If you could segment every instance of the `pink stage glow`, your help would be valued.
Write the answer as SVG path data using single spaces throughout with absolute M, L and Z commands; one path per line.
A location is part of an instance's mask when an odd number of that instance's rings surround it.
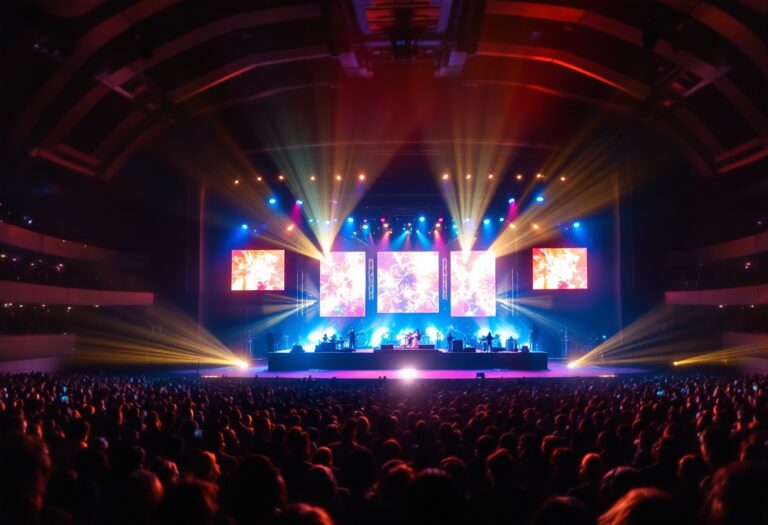
M 496 315 L 496 263 L 495 256 L 492 252 L 464 251 L 452 251 L 451 256 L 451 317 L 487 317 Z
M 231 291 L 281 291 L 285 289 L 284 272 L 285 252 L 281 250 L 232 250 L 231 255 L 232 270 L 231 279 Z
M 320 317 L 365 317 L 366 277 L 365 252 L 332 252 L 321 262 L 320 271 Z
M 538 290 L 561 289 L 588 289 L 588 281 L 587 248 L 533 248 L 533 289 Z
M 438 252 L 378 252 L 378 271 L 377 275 L 378 291 L 377 313 L 439 313 L 439 285 Z

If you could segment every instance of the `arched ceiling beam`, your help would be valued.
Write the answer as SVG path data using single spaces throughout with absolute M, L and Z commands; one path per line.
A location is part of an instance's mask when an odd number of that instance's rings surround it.
M 566 51 L 551 48 L 486 42 L 480 42 L 476 55 L 481 56 L 530 60 L 549 63 L 571 70 L 610 86 L 640 100 L 644 100 L 650 95 L 651 89 L 648 85 L 624 75 L 602 65 Z
M 729 41 L 761 71 L 764 76 L 768 78 L 768 50 L 760 36 L 753 32 L 746 24 L 719 8 L 706 1 L 696 0 L 658 0 L 662 3 L 678 11 L 683 13 L 719 34 Z
M 126 66 L 99 79 L 100 83 L 96 85 L 82 98 L 69 109 L 43 141 L 44 144 L 58 142 L 64 139 L 76 124 L 111 90 L 110 86 L 119 86 L 137 75 L 186 51 L 222 35 L 240 30 L 293 20 L 320 17 L 320 10 L 318 4 L 300 4 L 291 6 L 257 10 L 219 19 L 186 33 L 179 37 L 158 47 L 150 59 L 139 59 Z
M 25 142 L 49 105 L 68 82 L 94 54 L 115 38 L 130 29 L 136 24 L 176 4 L 180 0 L 140 0 L 122 11 L 105 20 L 86 33 L 79 39 L 72 52 L 37 92 L 31 102 L 25 109 L 19 119 L 13 135 L 15 140 L 21 145 Z

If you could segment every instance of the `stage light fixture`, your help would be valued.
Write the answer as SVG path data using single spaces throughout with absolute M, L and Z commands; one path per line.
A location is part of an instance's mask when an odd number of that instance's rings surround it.
M 235 179 L 234 182 L 235 185 L 239 185 L 240 184 L 240 180 L 239 179 Z
M 294 225 L 293 224 L 289 225 L 286 229 L 288 231 L 292 231 L 294 229 Z
M 388 223 L 384 223 L 383 226 L 384 228 L 388 228 L 389 226 L 389 224 Z
M 580 228 L 581 225 L 579 221 L 575 221 L 574 223 L 573 221 L 573 227 L 576 229 Z
M 277 200 L 275 199 L 277 198 L 271 197 L 268 201 L 270 205 L 272 205 L 276 204 Z
M 444 219 L 442 218 L 444 217 L 439 217 L 438 220 L 439 223 L 442 223 Z
M 315 175 L 311 175 L 309 178 L 309 180 L 313 182 L 316 181 L 316 177 Z
M 516 227 L 517 226 L 513 223 L 509 225 L 510 230 L 511 229 L 515 229 Z
M 467 174 L 466 176 L 466 180 L 470 180 L 472 177 L 472 175 L 471 174 Z
M 538 197 L 537 195 L 536 199 L 535 199 L 537 203 L 541 203 L 544 202 L 544 197 L 540 195 Z
M 259 182 L 260 182 L 264 179 L 260 176 L 259 176 L 255 179 Z
M 296 200 L 296 204 L 297 206 L 301 206 L 303 205 L 303 201 L 299 199 L 300 200 Z
M 490 224 L 490 219 L 486 218 L 483 220 L 483 224 L 486 225 Z
M 499 222 L 504 222 L 505 220 L 505 218 L 503 217 L 499 217 Z
M 358 180 L 362 182 L 363 181 L 365 181 L 366 177 L 364 173 L 360 173 L 358 176 Z
M 418 377 L 418 371 L 412 368 L 404 368 L 399 371 L 398 374 L 401 379 L 408 380 L 412 380 Z
M 442 178 L 444 180 L 448 180 L 449 178 L 449 174 L 447 173 L 443 173 Z
M 519 173 L 516 176 L 516 180 L 521 181 L 523 179 L 523 175 Z
M 539 225 L 537 224 L 533 224 L 532 227 L 535 230 L 539 230 Z
M 423 223 L 426 220 L 425 216 L 420 216 L 419 218 L 419 222 Z
M 248 362 L 242 359 L 239 359 L 234 362 L 235 367 L 236 366 L 242 369 L 247 369 L 248 367 Z
M 537 173 L 536 178 L 539 179 L 543 179 L 544 177 L 545 176 L 541 173 Z
M 567 364 L 567 368 L 572 369 L 574 369 L 578 367 L 578 363 L 575 361 L 573 361 Z
M 347 222 L 350 223 L 354 223 L 354 218 L 352 217 L 348 217 Z
M 369 225 L 367 224 L 363 224 L 362 227 L 363 230 L 367 230 L 369 229 Z
M 493 179 L 494 177 L 494 176 L 491 172 L 488 176 L 488 179 Z
M 566 177 L 565 176 L 561 176 L 560 179 L 561 182 L 565 182 L 566 181 Z
M 248 224 L 244 223 L 240 225 L 242 230 L 247 230 L 248 228 Z
M 386 218 L 385 217 L 381 217 L 380 220 L 381 223 L 385 223 L 386 222 Z
M 336 175 L 336 180 L 339 181 L 343 180 L 342 179 L 341 175 L 339 174 Z
M 285 176 L 281 174 L 277 176 L 280 181 L 284 181 L 285 180 Z
M 508 204 L 513 204 L 515 203 L 515 199 L 514 197 L 510 197 L 508 200 Z

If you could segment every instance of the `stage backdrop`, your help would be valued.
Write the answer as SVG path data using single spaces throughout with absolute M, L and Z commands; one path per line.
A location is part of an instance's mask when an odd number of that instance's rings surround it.
M 366 252 L 332 252 L 320 263 L 320 317 L 364 317 L 366 310 L 365 306 L 366 298 Z
M 378 264 L 377 278 L 378 290 L 377 313 L 439 313 L 439 277 L 438 252 L 429 251 L 427 252 L 378 252 L 377 256 Z
M 495 256 L 492 252 L 484 251 L 452 251 L 451 256 L 451 317 L 488 317 L 496 315 L 496 261 Z

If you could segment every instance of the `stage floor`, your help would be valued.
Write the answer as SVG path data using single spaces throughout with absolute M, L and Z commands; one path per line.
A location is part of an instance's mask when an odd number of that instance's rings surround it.
M 590 366 L 585 366 L 572 369 L 567 367 L 565 362 L 549 361 L 547 370 L 534 371 L 512 370 L 416 370 L 412 369 L 372 370 L 321 370 L 272 372 L 268 371 L 265 359 L 246 369 L 234 367 L 218 367 L 199 370 L 202 377 L 259 378 L 276 378 L 299 379 L 311 377 L 317 379 L 377 379 L 385 376 L 389 379 L 411 380 L 474 379 L 478 372 L 483 372 L 486 379 L 554 378 L 605 377 L 614 377 L 620 375 L 644 373 L 648 370 L 638 368 Z

